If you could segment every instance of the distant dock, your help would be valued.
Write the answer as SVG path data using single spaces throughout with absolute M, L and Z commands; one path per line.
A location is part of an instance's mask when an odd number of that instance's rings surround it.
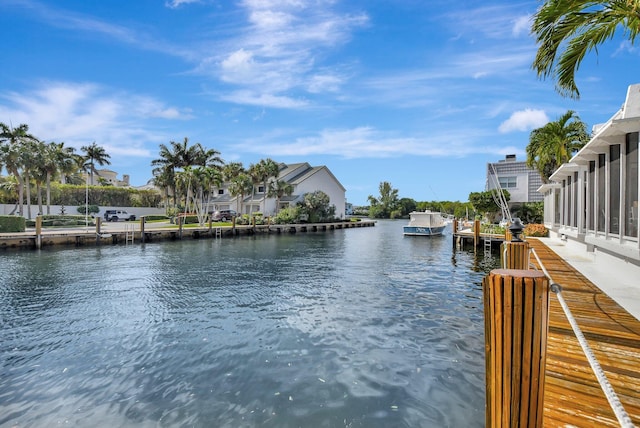
M 75 246 L 108 245 L 155 242 L 171 240 L 192 239 L 212 239 L 232 237 L 241 235 L 314 233 L 375 226 L 375 221 L 364 220 L 354 222 L 350 221 L 326 223 L 300 224 L 244 225 L 226 226 L 217 226 L 210 224 L 206 226 L 190 227 L 172 226 L 155 226 L 151 223 L 133 222 L 122 225 L 121 230 L 100 230 L 100 227 L 87 227 L 68 228 L 63 230 L 47 229 L 17 233 L 0 233 L 0 249 L 35 249 L 53 246 Z
M 453 224 L 453 242 L 454 248 L 463 249 L 467 247 L 473 247 L 475 248 L 482 247 L 486 249 L 491 249 L 494 247 L 498 247 L 504 242 L 510 240 L 509 231 L 507 230 L 503 234 L 493 233 L 481 233 L 480 229 L 480 221 L 474 221 L 472 227 L 464 227 L 461 223 L 454 219 Z

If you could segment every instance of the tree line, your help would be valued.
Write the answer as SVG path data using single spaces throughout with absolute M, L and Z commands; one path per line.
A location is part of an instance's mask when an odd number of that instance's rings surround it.
M 24 208 L 26 204 L 28 217 L 31 218 L 32 186 L 35 187 L 36 196 L 39 212 L 43 214 L 43 204 L 46 204 L 46 213 L 50 215 L 52 181 L 59 180 L 63 183 L 79 184 L 84 181 L 81 175 L 83 171 L 90 175 L 92 185 L 96 165 L 110 164 L 108 155 L 103 148 L 94 143 L 81 147 L 82 154 L 76 152 L 75 148 L 66 146 L 64 142 L 43 142 L 30 133 L 28 125 L 22 124 L 16 127 L 0 123 L 0 170 L 6 169 L 11 177 L 3 179 L 0 184 L 5 191 L 16 194 L 14 212 L 17 211 L 20 216 L 24 216 Z M 43 192 L 46 199 L 43 203 Z
M 84 204 L 87 193 L 92 204 L 119 206 L 147 204 L 164 205 L 170 215 L 183 211 L 196 212 L 207 206 L 216 195 L 215 190 L 227 183 L 229 193 L 236 198 L 236 211 L 241 212 L 241 204 L 245 197 L 257 194 L 276 199 L 277 208 L 281 199 L 292 194 L 294 189 L 291 184 L 279 179 L 281 164 L 269 158 L 260 161 L 245 168 L 241 162 L 225 163 L 218 150 L 207 148 L 199 143 L 191 144 L 186 136 L 181 142 L 172 141 L 159 145 L 159 157 L 151 161 L 153 178 L 152 183 L 161 190 L 162 196 L 157 198 L 154 191 L 138 191 L 115 188 L 101 178 L 95 179 L 97 165 L 110 165 L 110 155 L 100 146 L 94 143 L 80 148 L 81 153 L 61 142 L 45 142 L 30 134 L 28 125 L 23 124 L 13 127 L 0 122 L 0 170 L 6 169 L 10 176 L 0 179 L 1 190 L 6 195 L 14 195 L 0 198 L 15 201 L 15 211 L 22 217 L 26 214 L 31 219 L 32 190 L 36 193 L 38 212 L 50 214 L 50 205 L 74 205 Z M 258 210 L 265 211 L 265 198 L 261 197 L 256 203 Z M 108 186 L 109 190 L 94 186 L 97 182 L 102 187 Z M 84 186 L 85 195 L 81 194 L 80 185 Z M 81 175 L 87 173 L 86 179 Z

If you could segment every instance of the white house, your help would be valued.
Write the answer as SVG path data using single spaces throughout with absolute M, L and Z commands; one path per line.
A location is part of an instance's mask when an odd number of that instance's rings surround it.
M 293 186 L 293 193 L 280 199 L 280 207 L 276 207 L 276 198 L 267 196 L 268 189 L 264 189 L 264 185 L 260 184 L 253 195 L 248 195 L 241 201 L 229 192 L 227 182 L 219 188 L 215 189 L 216 195 L 211 202 L 209 211 L 231 209 L 246 214 L 254 212 L 261 212 L 266 216 L 274 215 L 279 210 L 288 206 L 294 206 L 303 199 L 305 194 L 320 190 L 329 196 L 330 204 L 335 206 L 335 216 L 344 219 L 346 202 L 345 195 L 346 190 L 326 166 L 318 166 L 314 167 L 306 163 L 280 164 L 280 169 L 278 177 L 272 177 L 269 182 L 281 180 Z
M 501 188 L 508 191 L 510 195 L 509 205 L 516 203 L 520 203 L 539 202 L 543 200 L 543 196 L 536 191 L 542 184 L 542 180 L 538 171 L 527 166 L 525 161 L 518 161 L 515 154 L 505 155 L 505 159 L 497 162 L 487 164 L 487 190 L 489 190 Z
M 553 182 L 540 186 L 539 191 L 544 194 L 544 222 L 549 229 L 567 239 L 583 244 L 588 252 L 602 252 L 636 264 L 640 264 L 639 220 L 638 216 L 639 182 L 638 166 L 639 160 L 638 146 L 640 127 L 640 83 L 629 86 L 625 103 L 606 123 L 594 126 L 591 140 L 567 163 L 558 168 L 550 178 Z

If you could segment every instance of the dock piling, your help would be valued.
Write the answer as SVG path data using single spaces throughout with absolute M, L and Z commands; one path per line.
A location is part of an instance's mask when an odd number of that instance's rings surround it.
M 492 271 L 483 281 L 485 325 L 486 377 L 486 426 L 491 428 L 524 427 L 528 428 L 542 427 L 544 403 L 544 387 L 548 328 L 549 282 L 544 273 L 538 271 L 509 269 L 498 269 Z
M 37 249 L 41 249 L 42 241 L 42 216 L 40 215 L 39 214 L 36 218 L 35 226 L 36 230 L 35 242 L 36 246 Z

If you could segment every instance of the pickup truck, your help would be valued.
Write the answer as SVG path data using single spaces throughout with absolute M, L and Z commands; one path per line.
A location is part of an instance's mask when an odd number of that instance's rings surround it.
M 123 220 L 126 221 L 135 221 L 136 216 L 132 214 L 129 214 L 125 211 L 121 210 L 106 210 L 104 214 L 104 220 L 108 222 L 115 222 Z

